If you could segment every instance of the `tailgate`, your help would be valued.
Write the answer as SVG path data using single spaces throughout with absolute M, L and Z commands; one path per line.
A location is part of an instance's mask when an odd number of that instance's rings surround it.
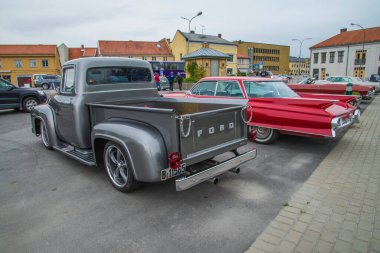
M 188 165 L 210 158 L 217 155 L 237 148 L 247 143 L 247 129 L 242 117 L 246 117 L 247 114 L 244 106 L 235 106 L 227 108 L 179 116 L 178 119 L 178 123 L 180 139 L 180 148 L 183 161 Z

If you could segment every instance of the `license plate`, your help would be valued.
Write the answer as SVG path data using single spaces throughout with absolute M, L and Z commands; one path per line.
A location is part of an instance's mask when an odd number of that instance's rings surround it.
M 176 169 L 170 168 L 165 169 L 161 171 L 161 180 L 163 181 L 174 177 L 184 173 L 186 168 L 186 164 L 184 163 L 182 164 L 181 164 L 179 168 Z

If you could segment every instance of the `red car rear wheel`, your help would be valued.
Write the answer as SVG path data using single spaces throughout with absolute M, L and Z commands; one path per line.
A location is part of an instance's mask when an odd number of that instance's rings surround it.
M 256 129 L 256 139 L 255 141 L 262 144 L 270 144 L 277 140 L 279 136 L 279 134 L 277 130 L 270 128 L 259 127 L 255 127 Z

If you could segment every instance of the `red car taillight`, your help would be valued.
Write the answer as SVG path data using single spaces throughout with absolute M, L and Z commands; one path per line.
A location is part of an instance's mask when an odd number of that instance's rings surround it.
M 181 154 L 178 152 L 174 152 L 169 154 L 169 167 L 173 169 L 178 169 L 181 163 Z

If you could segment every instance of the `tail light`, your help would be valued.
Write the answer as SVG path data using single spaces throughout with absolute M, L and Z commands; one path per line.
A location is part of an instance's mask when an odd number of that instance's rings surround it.
M 178 152 L 174 152 L 169 154 L 169 167 L 173 169 L 178 169 L 180 167 L 181 161 L 181 154 Z

